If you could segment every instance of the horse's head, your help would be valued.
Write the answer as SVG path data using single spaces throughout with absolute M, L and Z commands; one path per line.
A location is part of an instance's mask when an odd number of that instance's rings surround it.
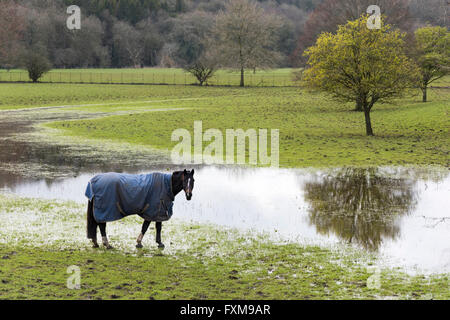
M 182 187 L 185 192 L 186 198 L 189 202 L 191 199 L 194 186 L 194 168 L 192 171 L 188 171 L 185 169 L 182 174 Z

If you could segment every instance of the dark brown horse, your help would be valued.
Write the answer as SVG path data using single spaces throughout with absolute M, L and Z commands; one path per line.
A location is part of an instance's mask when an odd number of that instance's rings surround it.
M 100 229 L 103 245 L 110 250 L 112 247 L 109 243 L 106 233 L 106 223 L 98 223 L 94 217 L 94 204 L 95 198 L 88 202 L 87 217 L 87 233 L 88 239 L 92 239 L 94 249 L 99 247 L 97 240 L 97 226 Z M 190 171 L 185 170 L 183 171 L 177 171 L 172 174 L 171 181 L 172 192 L 174 197 L 183 190 L 185 191 L 186 200 L 191 201 L 194 184 L 194 170 Z M 151 222 L 152 221 L 144 220 L 141 231 L 137 239 L 137 248 L 142 248 L 142 240 Z M 156 242 L 159 248 L 164 248 L 164 245 L 161 240 L 161 236 L 162 222 L 156 222 Z

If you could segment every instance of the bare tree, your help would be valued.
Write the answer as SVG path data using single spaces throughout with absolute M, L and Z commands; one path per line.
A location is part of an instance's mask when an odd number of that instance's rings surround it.
M 115 24 L 113 28 L 114 40 L 114 44 L 118 51 L 121 59 L 126 60 L 121 62 L 122 65 L 130 64 L 136 67 L 140 67 L 142 63 L 144 50 L 143 46 L 143 42 L 140 34 L 136 29 L 129 24 L 122 21 L 120 21 Z
M 201 11 L 193 11 L 179 16 L 175 19 L 173 29 L 171 33 L 173 41 L 177 43 L 177 50 L 175 53 L 176 62 L 181 65 L 192 65 L 201 57 L 205 50 L 205 39 L 209 38 L 213 26 L 215 21 L 215 15 Z
M 28 72 L 30 79 L 35 83 L 46 73 L 51 70 L 51 65 L 48 59 L 44 54 L 35 51 L 31 51 L 26 53 L 24 59 L 24 65 Z
M 21 45 L 20 41 L 22 37 L 23 28 L 24 28 L 23 18 L 21 14 L 19 5 L 12 1 L 0 1 L 0 64 L 8 68 L 15 64 L 18 50 Z
M 176 66 L 176 63 L 174 57 L 177 50 L 177 44 L 175 43 L 166 43 L 161 50 L 160 55 L 159 61 L 158 65 L 161 67 L 168 68 L 172 68 Z
M 279 58 L 279 54 L 275 50 L 277 39 L 277 31 L 281 24 L 280 20 L 277 16 L 265 12 L 258 3 L 252 0 L 231 0 L 226 4 L 225 9 L 219 12 L 216 21 L 214 32 L 214 48 L 219 59 L 221 66 L 240 69 L 241 77 L 240 86 L 244 86 L 244 79 L 245 69 L 264 68 L 274 66 Z
M 164 38 L 158 31 L 154 22 L 150 17 L 146 19 L 141 21 L 137 25 L 137 30 L 141 33 L 143 48 L 143 62 L 144 66 L 153 66 L 157 65 L 158 54 L 161 50 L 164 44 Z
M 214 74 L 215 70 L 216 70 L 214 66 L 208 65 L 200 60 L 198 61 L 193 63 L 184 68 L 186 69 L 185 70 L 195 76 L 198 81 L 201 87 L 204 83 L 208 86 L 208 81 Z
M 217 70 L 217 59 L 215 51 L 211 51 L 210 49 L 206 49 L 201 56 L 197 58 L 194 62 L 186 66 L 185 70 L 195 76 L 198 81 L 200 86 L 204 84 L 208 85 L 208 81 L 214 74 Z M 207 48 L 210 48 L 209 41 L 205 39 L 204 44 Z
M 449 14 L 450 4 L 449 0 L 410 0 L 409 8 L 416 24 L 419 26 L 424 26 L 428 24 L 441 26 L 449 28 Z

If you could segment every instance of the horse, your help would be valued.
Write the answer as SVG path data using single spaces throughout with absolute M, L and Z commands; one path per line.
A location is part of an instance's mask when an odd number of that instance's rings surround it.
M 189 171 L 185 169 L 184 171 L 176 171 L 171 174 L 164 174 L 158 173 L 146 175 L 126 175 L 126 178 L 121 175 L 113 173 L 98 175 L 91 179 L 85 194 L 89 198 L 87 210 L 87 238 L 92 241 L 93 248 L 99 248 L 97 241 L 97 227 L 99 227 L 102 238 L 103 245 L 108 249 L 113 249 L 109 243 L 106 232 L 106 222 L 115 221 L 134 214 L 141 216 L 144 220 L 140 233 L 137 239 L 136 249 L 142 248 L 142 241 L 146 232 L 152 221 L 156 223 L 156 242 L 161 250 L 165 247 L 161 240 L 162 222 L 169 220 L 172 214 L 172 207 L 175 196 L 184 190 L 187 201 L 191 201 L 194 184 L 194 170 Z M 155 175 L 163 176 L 162 182 L 166 186 L 168 197 L 166 203 L 163 199 L 166 195 L 152 194 L 152 190 L 140 188 L 147 182 L 151 185 L 157 184 L 154 180 Z M 135 206 L 127 213 L 122 209 L 119 202 L 123 200 L 120 195 L 115 196 L 121 192 L 126 194 L 121 196 L 124 197 L 129 197 Z M 96 192 L 98 202 L 105 202 L 110 197 L 121 200 L 114 203 L 103 203 L 101 207 L 96 206 Z M 102 179 L 104 185 L 102 190 L 99 191 L 93 190 L 93 183 Z M 105 212 L 112 211 L 115 216 L 107 218 L 97 216 L 102 215 L 102 210 Z M 125 179 L 131 179 L 132 183 L 137 181 L 137 186 L 129 186 L 130 183 L 119 181 L 121 178 Z M 156 198 L 156 205 L 151 205 L 152 198 Z M 156 209 L 157 215 L 151 215 Z

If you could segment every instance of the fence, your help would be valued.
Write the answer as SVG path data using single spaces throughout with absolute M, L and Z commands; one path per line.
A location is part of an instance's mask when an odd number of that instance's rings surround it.
M 122 72 L 118 71 L 110 72 L 95 72 L 85 71 L 79 72 L 70 70 L 64 71 L 52 71 L 45 74 L 39 81 L 45 83 L 70 83 L 93 84 L 120 84 L 175 85 L 193 85 L 198 83 L 194 76 L 188 73 L 182 71 L 171 73 L 166 70 L 163 72 L 153 71 L 138 73 L 140 72 Z M 269 72 L 259 73 L 248 72 L 245 76 L 245 85 L 249 87 L 288 87 L 297 85 L 291 72 L 280 73 L 273 73 Z M 222 71 L 217 73 L 208 81 L 208 85 L 217 86 L 239 86 L 240 82 L 240 74 Z M 0 71 L 0 82 L 31 82 L 26 71 L 15 71 Z

